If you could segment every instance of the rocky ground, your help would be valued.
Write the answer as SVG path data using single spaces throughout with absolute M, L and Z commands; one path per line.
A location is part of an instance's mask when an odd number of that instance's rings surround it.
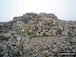
M 8 22 L 0 23 L 0 57 L 74 57 L 76 56 L 75 52 L 76 54 L 76 21 L 67 21 L 58 19 L 54 14 L 50 14 L 42 13 L 38 14 L 34 13 L 27 13 L 22 16 L 18 17 L 14 17 L 14 19 L 13 20 Z

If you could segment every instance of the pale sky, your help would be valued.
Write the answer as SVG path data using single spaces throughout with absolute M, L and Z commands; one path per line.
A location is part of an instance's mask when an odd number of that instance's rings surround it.
M 26 13 L 31 12 L 38 13 L 42 12 L 47 13 L 53 13 L 58 16 L 59 19 L 66 20 L 76 20 L 76 0 L 0 0 L 0 22 L 3 22 L 8 21 L 13 19 L 13 17 L 17 16 L 21 16 Z

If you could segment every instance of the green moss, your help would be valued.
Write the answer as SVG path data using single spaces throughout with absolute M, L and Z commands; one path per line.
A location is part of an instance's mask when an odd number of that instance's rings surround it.
M 26 33 L 29 35 L 31 35 L 31 33 L 29 32 Z
M 4 40 L 9 41 L 7 40 L 11 38 L 9 37 L 8 37 Z
M 32 34 L 31 37 L 33 38 L 38 37 L 34 34 Z

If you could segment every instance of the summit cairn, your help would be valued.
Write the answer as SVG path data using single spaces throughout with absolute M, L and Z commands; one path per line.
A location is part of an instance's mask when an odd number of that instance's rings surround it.
M 75 52 L 76 54 L 76 21 L 67 21 L 58 19 L 57 16 L 53 15 L 55 14 L 48 13 L 50 14 L 44 13 L 37 14 L 35 13 L 25 13 L 27 14 L 22 15 L 24 16 L 14 17 L 14 19 L 8 22 L 0 23 L 0 57 L 65 57 L 63 56 L 68 57 L 74 57 L 76 56 Z

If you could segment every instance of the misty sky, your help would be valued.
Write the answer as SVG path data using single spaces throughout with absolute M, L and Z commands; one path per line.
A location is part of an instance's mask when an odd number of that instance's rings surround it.
M 49 13 L 53 13 L 58 16 L 59 19 L 66 20 L 76 20 L 76 0 L 0 0 L 0 22 L 3 22 L 8 21 L 13 19 L 13 17 L 18 16 L 20 16 L 28 12 L 33 12 L 38 13 L 42 12 Z

